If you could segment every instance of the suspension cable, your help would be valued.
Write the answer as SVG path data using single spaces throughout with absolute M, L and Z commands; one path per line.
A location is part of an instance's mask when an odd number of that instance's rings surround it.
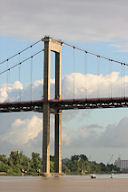
M 123 66 L 121 64 L 121 68 L 120 79 L 120 96 L 122 96 L 123 88 L 123 67 L 122 69 Z
M 128 63 L 122 62 L 111 58 L 100 55 L 97 54 L 86 50 L 70 44 L 63 41 L 59 41 L 60 42 L 62 43 L 60 44 L 65 44 L 65 45 L 76 49 L 80 51 L 82 51 L 97 57 L 97 56 L 110 61 L 124 65 L 127 65 L 128 67 Z M 10 60 L 15 57 L 24 52 L 30 48 L 31 48 L 37 44 L 41 41 L 44 41 L 44 38 L 43 38 L 39 40 L 33 44 L 27 47 L 19 52 L 4 60 L 0 62 L 0 65 L 4 63 L 9 60 Z M 50 38 L 53 40 L 57 41 L 59 40 L 57 40 Z
M 32 67 L 33 63 L 33 56 L 31 57 L 30 68 L 30 79 L 31 85 L 30 86 L 30 90 L 31 102 L 32 100 L 32 95 L 33 97 L 32 91 L 33 86 L 32 88 L 33 85 L 32 82 L 32 77 L 33 67 L 32 69 L 33 65 Z
M 19 72 L 19 83 L 21 83 L 21 66 L 20 64 L 18 68 Z M 21 89 L 19 89 L 19 101 L 21 101 Z M 20 62 L 20 53 L 19 55 L 19 64 Z
M 87 63 L 88 65 L 87 58 L 87 53 L 84 52 L 84 63 L 85 77 L 86 77 L 88 70 L 88 66 Z M 87 89 L 88 84 L 87 83 L 89 82 L 86 81 L 85 95 L 85 98 L 89 97 L 88 96 L 88 87 Z
M 101 57 L 97 56 L 97 79 L 98 77 L 97 82 L 97 98 L 101 97 L 100 96 L 100 85 L 99 87 L 100 81 L 100 58 Z
M 109 59 L 109 64 L 111 73 L 111 77 L 110 81 L 111 79 L 110 86 L 110 96 L 112 99 L 113 92 L 112 91 L 113 87 L 112 76 L 112 64 L 110 60 Z
M 100 55 L 97 54 L 86 50 L 73 45 L 67 43 L 62 41 L 61 43 L 66 45 L 67 46 L 74 48 L 78 50 L 89 54 L 94 56 L 102 58 L 106 60 L 108 60 L 112 62 L 118 63 L 119 64 L 128 66 L 128 63 L 122 62 L 111 58 Z
M 75 48 L 73 48 L 73 66 L 74 70 L 72 71 L 74 71 L 73 84 L 73 97 L 75 100 L 75 79 L 76 81 L 75 76 L 76 69 L 75 56 Z
M 7 99 L 7 103 L 9 100 L 8 92 L 9 88 L 8 90 L 9 82 L 9 69 L 6 74 L 6 87 Z M 7 59 L 6 65 L 8 69 L 9 68 L 9 64 Z
M 17 53 L 6 59 L 0 62 L 0 65 L 6 62 L 7 61 L 8 61 L 19 55 L 24 52 L 30 48 L 31 48 L 37 44 L 44 39 L 40 39 L 40 40 L 31 45 L 27 47 L 21 51 Z
M 126 88 L 126 75 L 125 77 L 126 74 L 125 69 L 126 71 L 126 66 L 124 66 L 124 96 L 125 98 Z
M 124 79 L 122 79 L 123 83 L 122 81 L 123 85 L 123 95 L 125 98 L 125 65 L 123 65 L 123 74 L 122 78 Z
M 43 49 L 33 55 L 25 59 L 13 66 L 1 72 L 0 71 L 0 75 L 6 72 L 11 70 L 11 69 L 15 68 L 23 63 L 28 60 L 32 58 L 30 57 L 34 57 L 43 51 L 45 50 Z

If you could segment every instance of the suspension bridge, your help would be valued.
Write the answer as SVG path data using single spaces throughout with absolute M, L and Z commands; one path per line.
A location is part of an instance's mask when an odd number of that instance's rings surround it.
M 61 116 L 63 110 L 82 109 L 110 108 L 115 108 L 128 107 L 128 98 L 126 94 L 127 90 L 127 83 L 125 78 L 126 68 L 128 65 L 127 63 L 107 57 L 88 51 L 67 43 L 59 40 L 55 40 L 49 37 L 44 37 L 44 38 L 31 45 L 11 56 L 1 61 L 0 64 L 1 68 L 0 73 L 1 86 L 0 90 L 1 94 L 6 91 L 6 96 L 4 100 L 0 99 L 0 113 L 17 112 L 26 112 L 30 111 L 41 112 L 43 113 L 43 147 L 42 145 L 43 153 L 43 175 L 50 175 L 50 150 L 49 146 L 50 140 L 50 115 L 52 112 L 55 116 L 55 172 L 62 175 L 61 150 Z M 76 54 L 77 50 L 84 57 L 83 61 L 85 70 L 83 75 L 88 75 L 87 68 L 87 57 L 91 57 L 96 58 L 97 66 L 97 79 L 96 96 L 91 96 L 88 90 L 88 84 L 91 82 L 86 82 L 84 85 L 84 91 L 77 96 L 76 89 L 77 79 L 75 75 L 77 73 L 76 66 Z M 102 83 L 100 79 L 100 64 L 101 60 L 107 63 L 109 73 L 112 73 L 112 65 L 113 63 L 120 66 L 121 72 L 120 82 L 117 84 L 120 84 L 120 97 L 117 91 L 116 97 L 113 93 L 114 86 L 112 76 L 108 77 L 109 85 L 107 86 L 107 90 L 108 94 L 102 96 Z M 72 61 L 74 66 L 74 74 L 72 77 L 72 87 L 69 87 L 72 93 L 66 98 L 64 97 L 65 89 L 64 84 L 62 81 L 62 47 L 65 46 L 72 49 Z M 51 98 L 51 86 L 50 70 L 52 61 L 51 56 L 51 52 L 55 53 L 54 54 L 55 66 L 55 78 L 54 83 L 55 85 L 53 94 L 53 98 Z M 34 78 L 38 76 L 42 74 L 43 81 L 41 81 L 41 89 L 39 96 L 41 98 L 35 99 L 34 96 L 35 91 Z M 27 85 L 29 84 L 26 89 L 29 89 L 28 99 L 25 99 L 26 94 L 22 86 L 21 87 L 21 82 L 26 83 L 24 82 L 30 81 Z M 15 97 L 12 97 L 11 92 L 12 84 L 19 86 L 16 89 Z M 39 61 L 42 64 L 42 68 L 37 71 Z M 34 48 L 39 45 L 38 50 Z M 35 69 L 33 66 L 35 61 Z M 37 73 L 34 77 L 34 72 Z M 28 80 L 28 73 L 30 73 Z M 23 65 L 27 66 L 22 68 Z M 19 82 L 16 84 L 13 82 Z M 39 55 L 39 60 L 37 58 Z M 39 72 L 42 70 L 42 73 Z

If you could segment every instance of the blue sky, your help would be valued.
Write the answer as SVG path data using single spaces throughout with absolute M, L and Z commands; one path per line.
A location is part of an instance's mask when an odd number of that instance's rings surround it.
M 0 61 L 5 59 L 16 53 L 40 39 L 45 35 L 49 35 L 56 39 L 61 39 L 61 40 L 89 51 L 127 63 L 128 45 L 128 36 L 127 19 L 128 15 L 126 7 L 128 3 L 124 0 L 111 1 L 91 0 L 80 1 L 66 0 L 65 2 L 57 0 L 53 2 L 49 0 L 37 0 L 27 1 L 23 0 L 20 3 L 15 0 L 11 4 L 9 0 L 4 0 L 0 9 L 1 22 L 0 20 Z M 64 112 L 62 120 L 62 136 L 63 144 L 62 153 L 63 157 L 69 156 L 73 153 L 84 153 L 91 157 L 93 160 L 106 162 L 113 153 L 115 160 L 120 154 L 122 158 L 128 159 L 128 154 L 127 150 L 128 144 L 126 134 L 127 136 L 128 109 L 122 108 L 123 109 L 85 110 Z M 114 63 L 110 66 L 109 62 L 102 59 L 99 60 L 99 64 L 94 56 L 87 55 L 87 63 L 85 63 L 85 55 L 78 51 L 68 47 L 64 45 L 62 49 L 63 50 L 62 59 L 62 78 L 64 98 L 70 98 L 73 94 L 73 86 L 74 78 L 76 83 L 75 88 L 75 97 L 84 97 L 88 92 L 88 97 L 97 97 L 98 88 L 101 96 L 110 96 L 111 86 L 113 90 L 112 96 L 121 96 L 124 92 L 124 80 L 125 82 L 125 96 L 128 96 L 128 71 L 127 67 L 123 68 L 118 64 Z M 37 113 L 1 114 L 0 119 L 2 119 L 2 127 L 0 130 L 0 153 L 8 153 L 11 149 L 23 150 L 26 154 L 30 154 L 34 150 L 41 153 L 42 131 L 42 115 Z M 31 61 L 27 61 L 21 68 L 21 82 L 19 82 L 18 72 L 18 68 L 8 74 L 8 79 L 10 83 L 9 90 L 6 89 L 7 75 L 2 75 L 0 78 L 1 85 L 0 90 L 0 101 L 5 101 L 8 97 L 12 100 L 18 100 L 19 94 L 22 94 L 22 99 L 26 100 L 30 99 L 30 73 Z M 33 73 L 32 77 L 33 87 L 33 99 L 41 98 L 42 94 L 43 60 L 43 53 L 33 59 Z M 39 43 L 36 47 L 25 54 L 5 64 L 5 66 L 15 64 L 25 58 L 43 48 L 43 43 Z M 54 83 L 54 54 L 52 54 L 51 80 L 51 91 L 53 95 Z M 51 146 L 53 145 L 53 126 L 54 120 L 52 115 L 51 120 Z M 25 138 L 21 141 L 19 137 L 19 129 Z M 0 70 L 4 70 L 4 66 L 0 66 Z M 6 121 L 6 115 L 8 118 L 8 124 Z M 72 61 L 75 56 L 75 63 Z M 53 146 L 50 151 L 53 153 Z M 30 138 L 28 133 L 32 133 Z M 26 131 L 23 129 L 26 125 Z M 115 139 L 114 133 L 117 134 Z M 16 142 L 14 138 L 17 138 Z M 3 148 L 3 142 L 5 145 Z
M 100 129 L 96 132 L 103 132 L 109 124 L 118 124 L 120 120 L 126 116 L 128 110 L 124 108 L 125 109 L 101 109 L 91 110 L 85 111 L 87 110 L 75 111 L 76 112 L 71 111 L 70 113 L 76 113 L 75 118 L 71 118 L 71 120 L 63 123 L 72 130 L 76 131 L 73 133 L 74 137 L 79 127 L 88 126 L 92 124 L 102 126 L 102 130 Z M 81 73 L 85 75 L 89 73 L 97 75 L 97 67 L 98 65 L 96 57 L 88 55 L 86 56 L 82 53 L 77 50 L 73 53 L 73 49 L 65 46 L 61 49 L 63 50 L 62 59 L 62 79 L 65 75 L 69 75 L 72 73 Z M 67 42 L 74 45 L 95 53 L 112 58 L 117 59 L 123 58 L 123 62 L 128 60 L 125 60 L 127 53 L 125 52 L 121 52 L 116 48 L 112 46 L 110 42 L 99 42 L 83 43 L 71 42 Z M 1 61 L 10 56 L 20 51 L 26 47 L 34 43 L 34 41 L 23 41 L 19 38 L 5 37 L 0 36 L 1 46 L 0 45 L 1 52 Z M 43 76 L 43 53 L 38 56 L 33 62 L 33 82 L 36 80 L 41 80 Z M 99 73 L 105 75 L 110 73 L 113 71 L 121 71 L 121 66 L 118 64 L 112 63 L 113 67 L 109 67 L 109 62 L 104 60 L 100 60 Z M 21 79 L 23 84 L 30 82 L 30 61 L 23 64 L 22 70 L 23 74 L 22 73 Z M 9 62 L 12 66 L 14 61 L 16 63 L 23 60 L 23 59 L 43 48 L 43 41 L 37 46 L 33 49 L 29 51 L 29 52 L 17 59 Z M 9 76 L 12 83 L 19 79 L 18 74 L 18 70 L 14 68 L 14 73 L 10 72 Z M 51 54 L 51 60 L 52 58 L 51 67 L 51 78 L 54 79 L 54 54 Z M 94 157 L 94 159 L 101 161 L 99 157 Z M 17 114 L 10 114 L 10 116 L 16 116 L 17 119 Z M 73 55 L 75 56 L 75 64 L 73 62 Z M 15 72 L 17 73 L 15 78 L 13 77 Z M 87 57 L 87 64 L 85 61 L 85 57 Z M 5 77 L 4 81 L 6 81 L 6 73 Z M 83 94 L 82 98 L 87 94 Z M 74 154 L 78 152 L 74 150 Z M 127 76 L 127 70 L 125 74 Z M 22 149 L 22 146 L 19 147 Z M 25 120 L 25 116 L 23 119 Z M 89 153 L 88 151 L 89 155 L 92 155 Z M 69 156 L 69 154 L 66 155 Z M 75 69 L 74 66 L 75 65 Z

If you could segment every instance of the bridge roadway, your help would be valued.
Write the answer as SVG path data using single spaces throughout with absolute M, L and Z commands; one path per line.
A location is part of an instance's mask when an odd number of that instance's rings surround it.
M 42 112 L 44 103 L 48 102 L 50 106 L 51 112 L 56 112 L 56 110 L 62 110 L 81 109 L 87 109 L 106 108 L 115 108 L 128 107 L 128 97 L 115 97 L 111 98 L 91 98 L 83 99 L 85 98 L 79 99 L 60 99 L 62 100 L 57 99 L 45 100 L 40 100 L 26 101 L 8 102 L 0 103 L 0 112 L 22 112 L 33 111 Z

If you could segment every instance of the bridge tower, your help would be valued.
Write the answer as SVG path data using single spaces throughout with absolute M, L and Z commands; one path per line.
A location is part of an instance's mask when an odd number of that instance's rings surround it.
M 52 50 L 55 54 L 55 99 L 61 99 L 61 67 L 62 47 L 62 43 L 54 40 L 49 37 L 45 37 L 44 40 L 44 86 L 43 90 L 45 103 L 44 102 L 43 109 L 43 175 L 48 176 L 50 173 L 50 111 L 50 106 L 48 102 L 48 101 L 50 98 L 50 76 L 51 56 L 51 52 Z M 59 174 L 61 174 L 62 170 L 61 153 L 61 111 L 57 110 L 55 110 L 55 172 Z

